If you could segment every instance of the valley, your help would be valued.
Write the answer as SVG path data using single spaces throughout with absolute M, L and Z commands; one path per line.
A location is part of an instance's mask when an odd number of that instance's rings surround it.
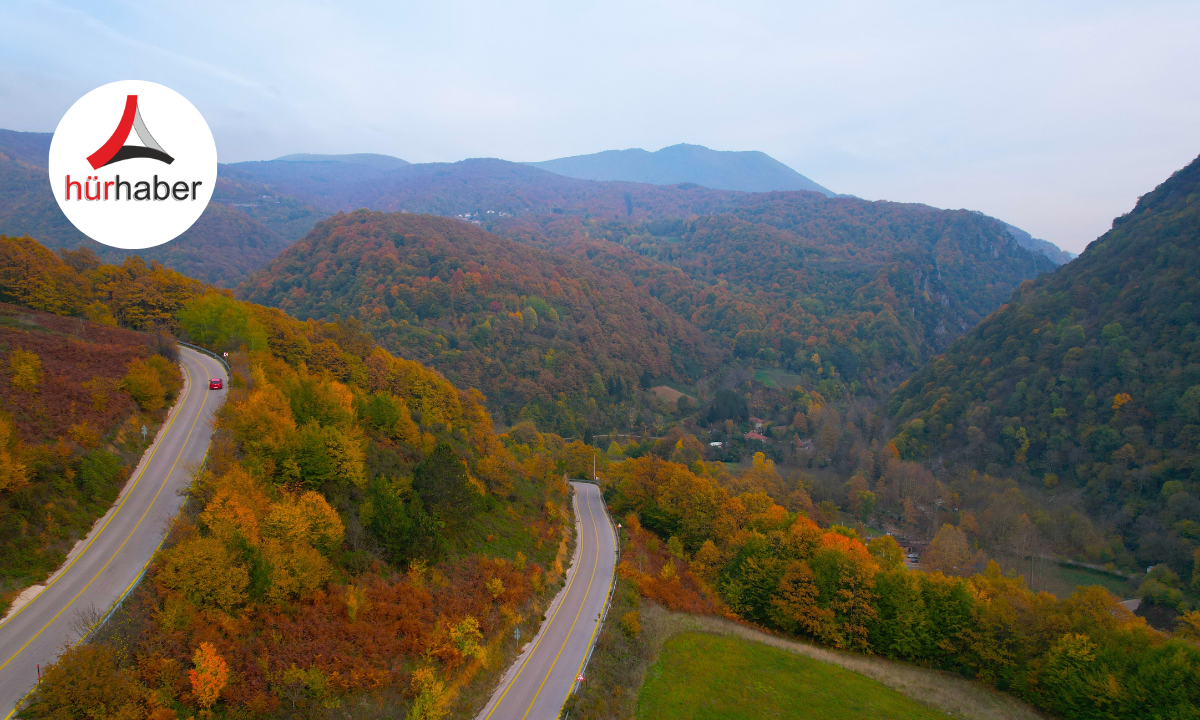
M 55 672 L 98 666 L 126 693 L 113 699 L 135 715 L 217 708 L 255 715 L 353 702 L 404 707 L 416 718 L 474 715 L 521 648 L 514 632 L 533 633 L 567 575 L 574 544 L 569 479 L 596 479 L 623 540 L 613 613 L 598 633 L 596 667 L 613 669 L 638 641 L 639 613 L 653 608 L 730 619 L 808 642 L 962 675 L 1058 716 L 1132 716 L 1149 707 L 1168 715 L 1196 704 L 1198 688 L 1178 669 L 1195 667 L 1199 612 L 1194 374 L 1198 161 L 1171 176 L 1077 258 L 981 212 L 877 201 L 802 189 L 739 190 L 737 182 L 654 184 L 619 163 L 567 177 L 530 164 L 487 159 L 421 164 L 378 155 L 300 156 L 222 166 L 217 195 L 199 222 L 176 242 L 128 256 L 75 236 L 40 183 L 40 136 L 0 135 L 1 231 L 0 300 L 43 313 L 183 339 L 231 356 L 230 397 L 218 417 L 208 462 L 144 582 L 97 640 L 64 655 Z M 781 678 L 834 671 L 703 636 L 681 636 L 643 657 L 644 669 L 689 643 L 706 648 L 698 666 L 605 678 L 595 684 L 647 717 L 664 717 L 678 687 L 693 688 L 725 659 Z M 211 705 L 185 672 L 200 642 L 234 668 Z M 860 694 L 821 700 L 843 710 L 860 701 L 896 717 L 925 717 L 929 704 L 865 686 Z M 89 449 L 43 422 L 46 439 L 77 464 Z M 713 680 L 712 700 L 757 708 L 726 680 Z M 45 718 L 61 707 L 45 688 L 23 712 Z M 602 714 L 590 683 L 568 707 Z M 123 632 L 137 634 L 136 664 L 116 653 Z M 278 643 L 285 631 L 303 639 L 291 650 Z M 13 590 L 38 578 L 20 568 Z M 11 444 L 25 465 L 37 454 Z M 1136 615 L 1117 602 L 1138 598 Z M 232 573 L 231 591 L 213 582 Z M 18 428 L 33 427 L 17 407 Z

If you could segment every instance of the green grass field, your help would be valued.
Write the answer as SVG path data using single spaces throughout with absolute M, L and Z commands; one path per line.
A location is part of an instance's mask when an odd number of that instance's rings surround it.
M 1066 594 L 1069 595 L 1077 586 L 1101 585 L 1120 598 L 1132 597 L 1133 591 L 1129 585 L 1129 581 L 1109 574 L 1098 572 L 1089 569 L 1069 566 L 1054 566 L 1054 576 L 1067 587 Z
M 801 376 L 794 374 L 778 368 L 771 368 L 773 369 L 760 370 L 756 372 L 755 379 L 767 386 L 787 390 L 801 383 L 803 379 Z
M 898 692 L 855 673 L 785 651 L 736 638 L 686 632 L 667 641 L 657 661 L 650 668 L 638 697 L 637 717 L 641 720 L 710 719 L 714 720 L 812 718 L 836 720 L 844 718 L 919 719 L 944 717 L 938 712 L 912 701 Z

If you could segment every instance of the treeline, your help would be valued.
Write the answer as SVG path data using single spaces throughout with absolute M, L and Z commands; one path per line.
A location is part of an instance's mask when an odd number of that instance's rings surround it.
M 890 535 L 866 541 L 855 530 L 834 524 L 821 527 L 803 513 L 791 513 L 755 487 L 762 477 L 749 478 L 740 494 L 729 494 L 715 479 L 720 470 L 702 463 L 691 466 L 650 456 L 609 465 L 604 493 L 615 513 L 622 514 L 636 539 L 644 526 L 659 537 L 651 543 L 641 539 L 622 560 L 621 573 L 635 581 L 642 595 L 676 609 L 704 610 L 703 589 L 708 588 L 726 611 L 759 625 L 836 647 L 909 661 L 982 679 L 1063 718 L 1189 717 L 1200 700 L 1200 650 L 1193 641 L 1195 614 L 1177 639 L 1153 631 L 1101 587 L 1081 588 L 1065 600 L 1030 591 L 1021 577 L 1005 576 L 994 562 L 982 573 L 960 578 L 963 568 L 929 573 L 905 569 L 901 548 Z M 774 471 L 762 466 L 751 471 L 763 477 Z
M 640 394 L 650 386 L 642 378 L 689 381 L 714 368 L 722 357 L 698 331 L 623 278 L 490 235 L 459 221 L 407 214 L 363 213 L 337 216 L 318 225 L 306 238 L 289 248 L 271 267 L 239 288 L 240 297 L 276 306 L 303 319 L 355 318 L 389 350 L 434 366 L 460 385 L 479 388 L 511 424 L 525 419 L 566 436 L 582 436 L 589 427 L 627 427 L 646 404 Z
M 1082 504 L 1124 538 L 1123 546 L 1094 555 L 1092 559 L 1141 568 L 1165 562 L 1172 572 L 1154 593 L 1186 611 L 1182 590 L 1195 581 L 1200 540 L 1200 348 L 1200 264 L 1200 161 L 1192 163 L 1146 196 L 1077 259 L 1054 274 L 1023 285 L 1003 308 L 901 386 L 890 401 L 890 411 L 901 423 L 894 445 L 902 457 L 920 460 L 940 456 L 962 476 L 974 470 L 1014 478 L 1053 499 Z

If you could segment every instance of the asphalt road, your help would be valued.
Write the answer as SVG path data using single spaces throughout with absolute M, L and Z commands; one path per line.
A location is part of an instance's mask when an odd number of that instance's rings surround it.
M 539 633 L 524 649 L 476 720 L 546 720 L 558 717 L 562 706 L 568 696 L 593 644 L 613 579 L 616 556 L 616 539 L 598 488 L 594 484 L 573 482 L 577 534 L 576 553 L 568 573 L 567 584 L 549 608 Z
M 226 376 L 217 360 L 185 348 L 179 348 L 186 385 L 173 411 L 114 505 L 37 596 L 13 613 L 0 628 L 0 712 L 6 720 L 38 679 L 38 668 L 52 662 L 67 644 L 76 642 L 87 619 L 106 612 L 135 585 L 162 541 L 170 521 L 181 506 L 191 471 L 203 461 L 212 432 L 211 417 L 224 398 L 224 390 L 210 392 L 207 379 Z

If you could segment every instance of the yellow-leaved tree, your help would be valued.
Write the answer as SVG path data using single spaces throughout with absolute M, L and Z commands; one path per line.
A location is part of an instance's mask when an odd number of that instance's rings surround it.
M 19 348 L 12 350 L 9 354 L 9 360 L 11 371 L 11 382 L 13 386 L 25 391 L 34 391 L 42 381 L 42 368 L 41 359 L 36 353 Z
M 160 561 L 161 565 L 156 577 L 159 583 L 169 590 L 179 593 L 193 603 L 202 607 L 216 608 L 228 613 L 245 603 L 250 579 L 247 569 L 219 538 L 194 535 L 172 548 L 163 551 Z
M 127 367 L 127 372 L 120 385 L 121 389 L 128 393 L 143 411 L 154 412 L 161 409 L 165 403 L 166 391 L 162 383 L 159 372 L 145 360 L 139 359 L 133 359 Z

